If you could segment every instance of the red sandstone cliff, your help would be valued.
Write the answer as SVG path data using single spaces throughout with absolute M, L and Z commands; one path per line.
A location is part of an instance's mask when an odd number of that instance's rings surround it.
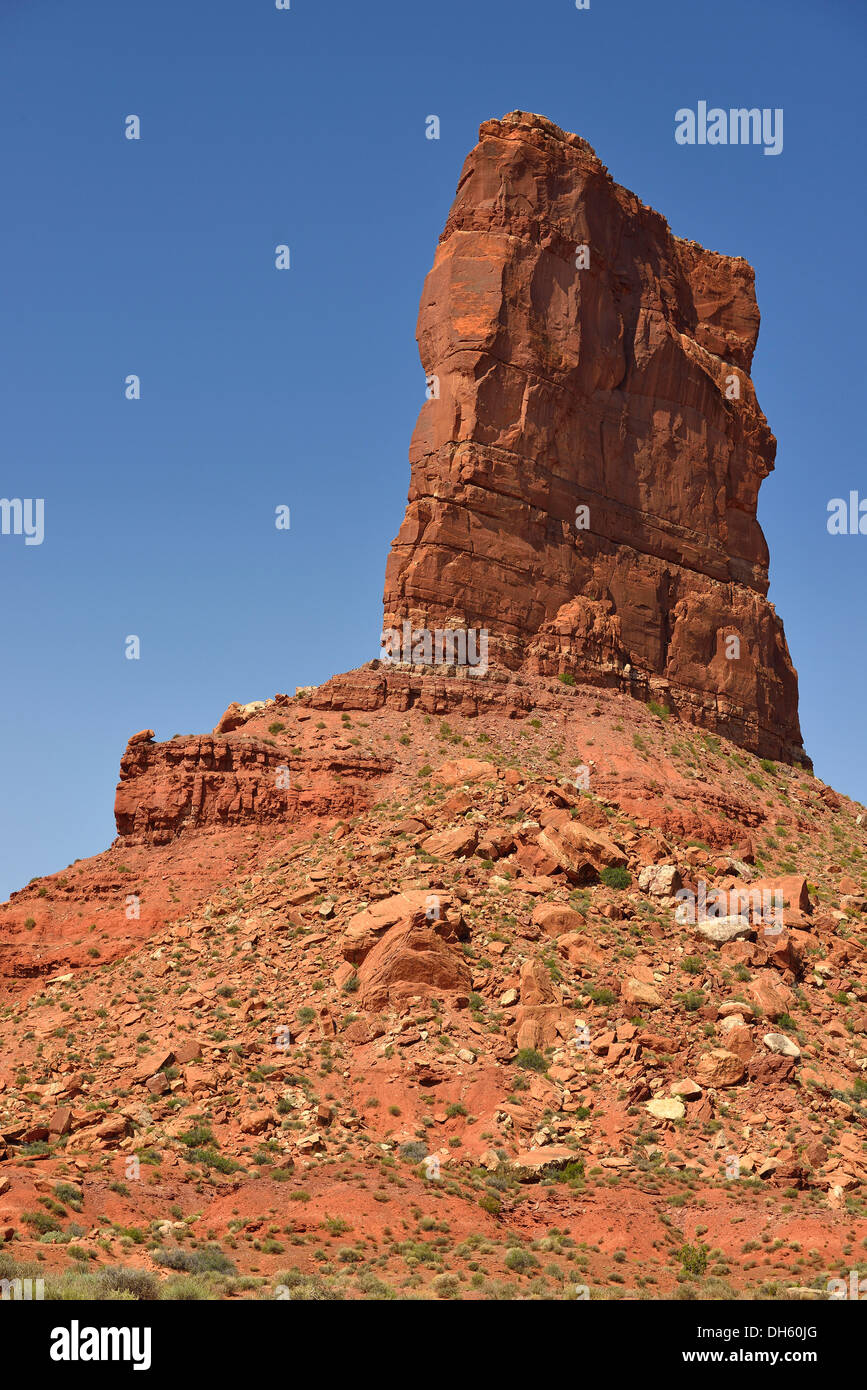
M 406 515 L 388 561 L 384 597 L 386 626 L 487 628 L 492 663 L 540 674 L 573 673 L 580 681 L 627 686 L 761 754 L 792 761 L 804 758 L 797 712 L 797 682 L 780 620 L 768 599 L 768 550 L 756 516 L 758 488 L 773 466 L 776 445 L 748 377 L 759 328 L 753 269 L 742 259 L 725 257 L 673 236 L 665 219 L 615 183 L 587 143 L 538 116 L 517 112 L 481 126 L 479 144 L 469 155 L 422 297 L 417 334 L 425 372 L 437 380 L 438 395 L 423 406 L 410 448 L 411 480 Z
M 167 844 L 182 830 L 273 823 L 283 826 L 306 817 L 350 815 L 369 802 L 367 786 L 390 771 L 390 763 L 344 751 L 300 756 L 276 745 L 275 739 L 234 732 L 220 733 L 227 716 L 214 734 L 153 744 L 151 730 L 132 736 L 122 758 L 114 808 L 118 834 L 126 843 Z

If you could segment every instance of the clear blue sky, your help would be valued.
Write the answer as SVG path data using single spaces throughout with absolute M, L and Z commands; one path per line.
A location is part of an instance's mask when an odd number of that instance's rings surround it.
M 674 231 L 754 264 L 763 323 L 753 373 L 760 401 L 779 440 L 777 470 L 761 489 L 760 516 L 772 553 L 772 590 L 800 676 L 802 727 L 819 776 L 866 800 L 864 583 L 867 537 L 827 535 L 827 500 L 867 486 L 863 432 L 865 287 L 863 118 L 864 12 L 850 0 L 689 0 L 593 0 L 585 13 L 568 0 L 295 0 L 285 13 L 270 0 L 2 1 L 0 11 L 0 175 L 3 189 L 0 366 L 3 447 L 0 497 L 44 497 L 46 536 L 41 547 L 0 536 L 3 637 L 0 895 L 110 843 L 118 762 L 129 733 L 150 725 L 160 738 L 210 729 L 230 700 L 262 698 L 358 665 L 378 653 L 384 561 L 406 504 L 408 443 L 425 388 L 414 339 L 419 294 L 463 164 L 482 120 L 519 108 L 542 113 L 589 140 L 617 179 L 667 216 Z M 676 145 L 674 111 L 697 104 L 784 108 L 784 151 Z M 274 246 L 291 245 L 292 270 L 274 270 Z M 142 377 L 142 400 L 123 399 L 127 374 Z M 126 115 L 141 116 L 142 140 L 124 139 Z M 141 636 L 142 660 L 125 660 L 124 638 Z M 274 508 L 291 506 L 291 531 L 274 529 Z M 440 115 L 441 140 L 425 140 L 426 115 Z

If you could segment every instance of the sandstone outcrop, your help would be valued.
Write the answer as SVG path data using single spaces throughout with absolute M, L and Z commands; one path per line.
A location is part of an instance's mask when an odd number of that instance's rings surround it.
M 422 914 L 417 914 L 412 920 L 392 926 L 370 951 L 359 970 L 359 1003 L 366 1009 L 378 1009 L 417 997 L 428 997 L 432 995 L 462 993 L 467 996 L 471 986 L 471 976 L 468 967 L 456 950 L 430 925 Z
M 166 844 L 185 828 L 290 822 L 301 814 L 345 816 L 367 803 L 367 784 L 390 770 L 388 762 L 347 754 L 289 758 L 286 752 L 259 739 L 229 734 L 174 739 L 164 743 L 143 742 L 139 734 L 130 740 L 121 761 L 115 804 L 115 819 L 119 835 L 128 843 Z
M 576 821 L 568 821 L 559 827 L 551 826 L 539 834 L 538 843 L 560 867 L 579 883 L 592 882 L 597 878 L 600 870 L 606 867 L 626 867 L 627 856 L 605 836 Z
M 517 112 L 481 125 L 479 144 L 468 156 L 422 297 L 417 338 L 430 389 L 412 440 L 409 504 L 388 562 L 385 584 L 385 628 L 488 630 L 491 665 L 612 685 L 666 704 L 682 716 L 766 756 L 797 761 L 804 758 L 797 712 L 797 682 L 780 620 L 768 600 L 768 550 L 755 514 L 760 484 L 773 467 L 776 445 L 748 375 L 760 325 L 752 269 L 745 260 L 717 254 L 672 234 L 664 218 L 614 182 L 587 142 L 539 116 Z

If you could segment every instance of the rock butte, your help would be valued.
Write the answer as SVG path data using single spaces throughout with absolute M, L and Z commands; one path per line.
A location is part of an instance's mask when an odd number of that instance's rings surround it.
M 755 518 L 756 491 L 774 450 L 747 376 L 758 320 L 749 268 L 672 238 L 664 221 L 612 182 L 584 142 L 535 117 L 517 114 L 483 126 L 424 294 L 420 334 L 424 365 L 441 383 L 415 434 L 409 511 L 388 565 L 385 625 L 488 627 L 489 671 L 372 662 L 315 686 L 228 708 L 211 733 L 156 742 L 150 728 L 129 738 L 116 795 L 117 840 L 103 853 L 28 884 L 0 906 L 0 1243 L 5 1254 L 104 1288 L 159 1292 L 169 1272 L 190 1268 L 189 1231 L 224 1245 L 256 1298 L 299 1269 L 291 1297 L 380 1296 L 381 1286 L 422 1296 L 502 1297 L 506 1275 L 521 1296 L 570 1297 L 574 1279 L 642 1297 L 683 1290 L 684 1272 L 668 1214 L 676 1196 L 684 1232 L 706 1227 L 734 1287 L 764 1295 L 769 1280 L 807 1296 L 801 1251 L 819 1249 L 827 1272 L 867 1239 L 863 1101 L 867 1061 L 867 849 L 866 810 L 810 776 L 798 738 L 795 681 L 779 623 L 765 599 L 767 554 Z M 409 1216 L 432 1208 L 425 1158 L 441 1163 L 435 1264 L 420 1259 Z M 743 1233 L 770 1223 L 785 1234 L 761 1260 L 743 1260 Z M 779 891 L 785 929 L 770 934 L 758 915 Z M 741 661 L 721 656 L 722 636 L 741 634 Z M 590 268 L 572 269 L 578 240 L 590 247 Z M 648 700 L 665 701 L 686 723 L 662 719 Z M 589 530 L 571 527 L 577 505 L 590 507 Z M 742 393 L 729 401 L 720 383 L 735 373 Z M 126 1165 L 141 1152 L 140 1182 Z M 712 902 L 729 916 L 703 920 Z
M 768 550 L 755 515 L 759 484 L 773 466 L 775 444 L 748 377 L 759 321 L 751 267 L 673 236 L 664 218 L 615 183 L 587 143 L 539 116 L 516 112 L 481 126 L 479 145 L 469 154 L 422 298 L 418 335 L 423 366 L 438 381 L 438 395 L 423 406 L 410 448 L 411 482 L 406 516 L 387 562 L 384 628 L 487 629 L 490 669 L 483 674 L 377 661 L 305 692 L 313 709 L 420 709 L 430 713 L 527 713 L 559 705 L 539 678 L 562 674 L 664 704 L 685 720 L 723 735 L 761 755 L 806 764 L 797 717 L 797 682 L 780 621 L 768 599 Z M 245 728 L 262 704 L 231 705 L 212 735 L 156 745 L 135 734 L 122 760 L 115 810 L 119 834 L 128 842 L 166 844 L 183 828 L 276 822 L 306 814 L 348 815 L 369 804 L 389 766 L 345 753 L 290 766 L 290 794 L 275 779 L 286 758 Z M 576 269 L 576 245 L 589 248 L 589 268 Z M 575 530 L 576 507 L 588 507 L 589 528 Z M 726 655 L 730 638 L 738 638 L 739 656 Z
M 768 599 L 768 550 L 756 518 L 758 487 L 773 465 L 775 444 L 748 375 L 759 326 L 753 271 L 743 259 L 725 257 L 673 236 L 664 218 L 614 182 L 587 142 L 537 115 L 517 112 L 482 124 L 479 145 L 469 154 L 422 298 L 417 334 L 423 364 L 439 393 L 423 406 L 411 445 L 408 509 L 386 565 L 384 628 L 487 629 L 489 670 L 372 662 L 302 693 L 310 708 L 335 711 L 389 709 L 467 715 L 559 712 L 563 699 L 546 678 L 567 673 L 583 686 L 600 686 L 666 705 L 677 715 L 766 757 L 807 765 L 797 717 L 797 682 L 780 621 Z M 292 758 L 254 729 L 262 701 L 229 707 L 212 734 L 154 744 L 149 729 L 133 736 L 122 759 L 115 809 L 118 834 L 128 844 L 165 845 L 184 829 L 271 824 L 363 812 L 393 764 L 344 749 Z M 576 507 L 588 507 L 589 528 L 575 530 Z M 576 246 L 588 249 L 589 267 L 576 268 Z M 726 655 L 731 637 L 739 639 L 739 657 Z M 295 702 L 277 695 L 277 712 Z
M 411 480 L 406 515 L 389 557 L 385 586 L 385 626 L 487 628 L 492 662 L 515 671 L 573 675 L 583 682 L 628 686 L 635 695 L 665 703 L 679 715 L 767 757 L 804 761 L 797 709 L 797 682 L 780 620 L 768 599 L 768 549 L 756 516 L 759 485 L 773 467 L 777 443 L 757 402 L 749 374 L 760 321 L 751 266 L 674 236 L 664 218 L 614 181 L 587 142 L 539 116 L 518 111 L 481 125 L 479 143 L 469 155 L 422 295 L 417 334 L 423 366 L 439 390 L 422 408 L 410 450 Z M 576 269 L 576 247 L 586 246 L 590 267 Z M 589 526 L 576 530 L 576 508 L 588 507 Z M 725 639 L 737 636 L 741 654 L 730 659 Z

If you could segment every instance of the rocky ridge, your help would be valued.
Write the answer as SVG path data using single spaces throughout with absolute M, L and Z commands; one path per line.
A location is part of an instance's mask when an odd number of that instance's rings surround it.
M 384 1285 L 439 1296 L 570 1296 L 575 1278 L 612 1297 L 619 1278 L 662 1294 L 684 1280 L 683 1249 L 706 1246 L 710 1282 L 763 1294 L 837 1277 L 849 1242 L 864 1235 L 867 989 L 863 809 L 796 768 L 760 760 L 717 737 L 678 725 L 625 694 L 526 677 L 527 712 L 493 702 L 444 718 L 443 678 L 428 676 L 412 705 L 340 710 L 350 690 L 382 689 L 377 667 L 291 697 L 256 703 L 226 736 L 306 767 L 353 755 L 379 768 L 374 801 L 348 816 L 299 814 L 285 825 L 186 824 L 168 843 L 114 845 L 115 884 L 81 942 L 94 943 L 50 974 L 15 973 L 1 1020 L 0 1119 L 6 1187 L 0 1194 L 0 1231 L 18 1262 L 38 1250 L 58 1272 L 83 1250 L 95 1269 L 125 1263 L 161 1281 L 200 1258 L 227 1261 L 209 1296 L 250 1274 L 249 1296 L 269 1297 L 284 1275 L 352 1297 Z M 92 902 L 88 861 L 16 894 L 0 918 L 5 943 L 56 933 L 52 920 Z M 749 907 L 729 932 L 738 891 L 781 890 L 785 929 L 770 936 Z M 725 915 L 703 923 L 678 920 L 680 891 L 725 893 Z M 170 854 L 174 894 L 196 905 L 151 904 L 139 863 L 156 879 Z M 140 941 L 129 942 L 124 901 L 137 888 L 152 920 Z M 239 846 L 216 883 L 195 866 L 225 840 Z M 417 1262 L 428 1221 L 449 1225 L 438 1252 Z M 414 1239 L 395 1236 L 395 1204 L 420 1211 Z M 770 1239 L 754 1259 L 743 1251 L 757 1229 Z M 56 1197 L 72 1186 L 81 1194 L 72 1208 Z M 407 673 L 384 673 L 405 694 Z

